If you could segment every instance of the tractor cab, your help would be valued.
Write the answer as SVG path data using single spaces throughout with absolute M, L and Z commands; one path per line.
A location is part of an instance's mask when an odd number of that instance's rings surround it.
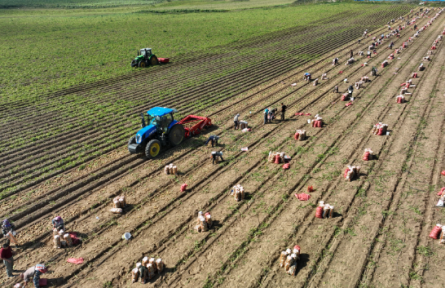
M 138 56 L 141 55 L 145 57 L 143 58 L 147 58 L 151 56 L 152 54 L 152 49 L 150 48 L 142 48 L 144 49 L 140 49 L 138 53 Z
M 159 153 L 161 146 L 175 146 L 180 144 L 183 140 L 185 136 L 185 131 L 183 125 L 177 123 L 178 121 L 174 120 L 173 114 L 178 111 L 175 109 L 160 107 L 155 107 L 147 111 L 146 115 L 141 112 L 142 127 L 135 135 L 131 137 L 128 143 L 128 148 L 130 153 L 141 153 L 145 152 L 146 158 L 155 158 Z
M 156 127 L 156 131 L 159 133 L 167 133 L 171 123 L 174 121 L 173 113 L 175 113 L 178 111 L 176 109 L 162 108 L 164 110 L 158 109 L 156 109 L 160 107 L 156 107 L 147 111 L 146 118 L 145 118 L 143 114 L 141 114 L 142 122 L 142 128 L 146 127 L 145 123 L 145 119 L 146 119 L 147 126 L 148 125 L 152 125 Z

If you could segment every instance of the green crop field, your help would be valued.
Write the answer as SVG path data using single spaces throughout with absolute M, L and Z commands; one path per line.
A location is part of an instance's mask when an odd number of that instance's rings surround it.
M 169 57 L 178 62 L 185 58 L 192 59 L 204 53 L 219 53 L 221 46 L 293 27 L 303 27 L 311 22 L 344 12 L 363 11 L 363 6 L 359 4 L 346 3 L 342 4 L 324 4 L 240 10 L 233 10 L 229 12 L 171 13 L 153 13 L 148 6 L 137 6 L 102 9 L 0 9 L 1 43 L 0 98 L 2 103 L 38 97 L 47 92 L 60 90 L 78 84 L 92 82 L 133 72 L 129 64 L 138 48 L 151 47 L 158 57 Z M 55 0 L 35 2 L 38 3 L 60 3 Z M 385 10 L 385 4 L 372 11 Z M 182 9 L 184 4 L 173 1 Z M 162 69 L 161 66 L 149 69 Z M 2 0 L 0 3 L 7 3 L 7 0 Z M 171 9 L 174 4 L 168 4 Z

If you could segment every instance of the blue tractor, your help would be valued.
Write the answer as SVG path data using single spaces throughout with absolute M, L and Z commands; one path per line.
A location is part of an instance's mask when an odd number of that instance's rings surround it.
M 158 156 L 162 146 L 175 146 L 180 144 L 185 138 L 185 130 L 182 124 L 178 123 L 178 121 L 174 120 L 173 114 L 177 112 L 177 110 L 163 107 L 155 107 L 147 111 L 146 118 L 145 118 L 143 113 L 141 113 L 142 123 L 142 128 L 133 136 L 129 139 L 128 146 L 129 152 L 133 154 L 140 153 L 145 153 L 147 158 L 152 159 Z

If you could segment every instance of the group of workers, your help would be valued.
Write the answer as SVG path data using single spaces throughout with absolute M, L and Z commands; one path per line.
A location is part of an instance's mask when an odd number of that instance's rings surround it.
M 266 108 L 264 111 L 264 124 L 271 123 L 273 119 L 274 120 L 276 116 L 277 110 L 276 108 L 272 109 L 273 108 Z M 211 156 L 212 162 L 213 164 L 217 164 L 219 159 L 224 162 L 223 156 L 222 158 L 223 152 L 221 151 L 212 151 Z M 210 142 L 212 147 L 214 147 L 218 145 L 218 141 L 220 137 L 216 135 L 210 135 L 206 140 L 204 144 L 207 146 Z M 234 118 L 234 128 L 235 130 L 239 129 L 240 122 L 239 118 L 241 114 L 237 113 Z M 281 120 L 285 120 L 285 115 L 287 108 L 287 106 L 283 103 L 281 103 Z
M 264 111 L 264 124 L 272 123 L 276 116 L 277 110 L 276 108 L 272 109 L 273 108 L 266 108 Z M 287 106 L 282 103 L 281 104 L 281 119 L 282 121 L 285 120 L 285 113 L 287 109 Z
M 16 248 L 19 247 L 18 243 L 14 236 L 16 235 L 15 229 L 16 229 L 15 225 L 11 223 L 9 219 L 4 219 L 2 223 L 2 231 L 3 237 L 7 239 L 0 250 L 0 260 L 2 260 L 6 268 L 6 272 L 9 279 L 18 276 L 12 273 L 18 270 L 14 270 L 14 256 L 17 253 L 11 248 L 10 243 L 13 242 Z M 32 282 L 35 288 L 40 288 L 40 276 L 48 271 L 44 264 L 38 264 L 29 268 L 25 272 L 20 274 L 20 279 L 24 281 L 24 286 L 26 286 L 28 282 Z M 65 226 L 63 220 L 59 215 L 52 220 L 52 228 L 58 231 L 65 230 Z

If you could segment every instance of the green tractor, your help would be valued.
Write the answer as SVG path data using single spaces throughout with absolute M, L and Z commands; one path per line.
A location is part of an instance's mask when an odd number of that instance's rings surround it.
M 159 63 L 157 56 L 152 53 L 152 49 L 150 48 L 143 48 L 138 51 L 138 55 L 131 63 L 131 67 L 147 67 L 151 65 L 154 66 L 154 65 L 158 65 Z

